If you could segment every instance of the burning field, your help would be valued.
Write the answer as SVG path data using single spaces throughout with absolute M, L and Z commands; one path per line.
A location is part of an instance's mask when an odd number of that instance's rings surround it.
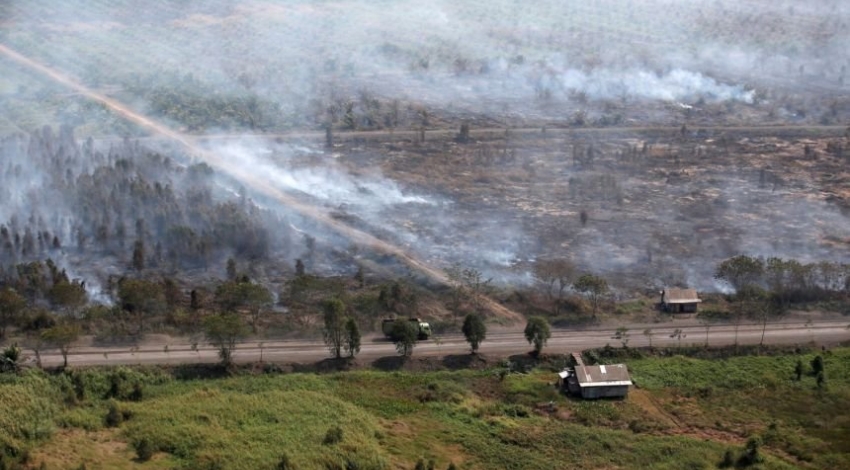
M 531 266 L 536 259 L 567 257 L 583 271 L 603 274 L 620 287 L 640 289 L 679 283 L 710 291 L 719 288 L 712 276 L 718 262 L 738 254 L 797 259 L 803 262 L 831 261 L 848 263 L 850 242 L 850 176 L 840 149 L 847 145 L 841 130 L 831 130 L 832 136 L 800 137 L 797 130 L 769 129 L 677 129 L 588 131 L 553 129 L 472 130 L 470 142 L 461 144 L 451 132 L 422 136 L 342 137 L 332 149 L 319 150 L 253 142 L 230 147 L 266 154 L 283 173 L 275 181 L 328 210 L 332 217 L 398 245 L 436 267 L 457 263 L 476 268 L 503 285 L 523 285 L 532 281 Z
M 625 289 L 652 289 L 673 283 L 716 291 L 712 274 L 718 261 L 739 254 L 848 262 L 848 246 L 847 99 L 846 6 L 836 1 L 819 6 L 718 1 L 710 8 L 656 0 L 620 8 L 618 2 L 539 2 L 522 8 L 510 2 L 425 5 L 403 2 L 380 6 L 353 0 L 326 5 L 255 0 L 237 5 L 224 1 L 193 7 L 162 0 L 148 11 L 80 2 L 52 6 L 13 2 L 0 9 L 0 50 L 7 75 L 0 76 L 1 130 L 19 135 L 47 134 L 33 130 L 60 124 L 109 156 L 107 164 L 150 150 L 181 166 L 158 184 L 194 198 L 180 171 L 205 162 L 217 173 L 207 182 L 210 200 L 235 202 L 252 217 L 273 219 L 245 241 L 232 234 L 234 247 L 212 240 L 221 230 L 192 220 L 191 210 L 174 211 L 151 244 L 173 244 L 170 222 L 189 240 L 174 253 L 194 252 L 192 265 L 218 265 L 250 244 L 251 257 L 289 266 L 303 257 L 318 274 L 349 274 L 367 261 L 373 266 L 401 264 L 433 281 L 445 282 L 445 269 L 455 265 L 475 269 L 502 286 L 528 286 L 536 260 L 565 258 Z M 39 191 L 30 185 L 11 195 L 0 216 L 19 221 L 48 214 L 45 233 L 62 233 L 62 244 L 84 247 L 104 234 L 126 236 L 135 219 L 123 208 L 83 217 L 54 213 L 59 204 L 25 196 Z M 95 172 L 97 164 L 61 153 L 67 181 Z M 47 165 L 57 150 L 42 142 Z M 272 268 L 268 278 L 288 275 L 287 269 Z M 31 173 L 21 149 L 13 156 Z M 5 259 L 8 267 L 28 257 Z M 149 217 L 167 218 L 151 207 Z

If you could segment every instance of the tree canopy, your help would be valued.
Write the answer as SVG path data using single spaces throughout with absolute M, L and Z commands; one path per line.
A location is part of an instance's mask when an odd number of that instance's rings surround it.
M 462 327 L 462 331 L 467 341 L 470 345 L 472 353 L 476 353 L 481 343 L 486 337 L 486 326 L 481 316 L 475 313 L 471 313 L 466 316 Z
M 543 348 L 546 344 L 551 335 L 550 327 L 548 322 L 545 318 L 538 316 L 534 316 L 529 318 L 526 326 L 524 330 L 524 335 L 528 342 L 533 345 L 535 354 L 540 354 Z
M 225 312 L 207 317 L 204 322 L 204 332 L 208 342 L 219 350 L 219 355 L 222 365 L 228 366 L 232 363 L 233 353 L 236 347 L 236 342 L 245 335 L 245 329 L 239 316 L 233 313 Z

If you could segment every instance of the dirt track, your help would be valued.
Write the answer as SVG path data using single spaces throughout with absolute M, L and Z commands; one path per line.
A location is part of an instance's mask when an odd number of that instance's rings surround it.
M 178 338 L 172 343 L 147 343 L 137 347 L 80 347 L 72 349 L 68 359 L 71 366 L 84 366 L 156 364 L 212 363 L 218 360 L 217 351 L 207 345 L 200 345 L 195 350 L 183 339 Z M 257 342 L 253 340 L 239 344 L 234 355 L 235 362 L 244 363 L 262 361 L 280 363 L 306 363 L 318 361 L 329 357 L 326 347 L 320 341 L 297 340 Z M 804 344 L 812 342 L 825 345 L 831 345 L 850 340 L 850 332 L 845 321 L 821 321 L 807 326 L 801 322 L 769 324 L 765 336 L 765 344 Z M 559 354 L 609 345 L 616 347 L 622 346 L 621 340 L 616 338 L 614 328 L 581 330 L 555 330 L 544 351 Z M 701 326 L 676 326 L 673 322 L 652 327 L 652 346 L 703 345 L 706 341 L 706 329 Z M 531 349 L 520 330 L 508 330 L 490 334 L 479 350 L 488 356 L 503 357 L 527 352 Z M 435 357 L 468 353 L 468 345 L 461 335 L 448 335 L 416 344 L 413 357 L 429 356 Z M 396 355 L 394 345 L 381 337 L 364 337 L 358 360 L 367 363 L 383 357 Z M 717 325 L 710 328 L 708 338 L 709 346 L 729 345 L 735 342 L 734 325 Z M 738 344 L 759 344 L 762 333 L 761 325 L 741 325 L 738 334 Z M 647 325 L 640 325 L 628 331 L 628 345 L 632 347 L 649 346 L 649 338 L 642 334 Z M 42 352 L 43 366 L 61 366 L 62 358 L 58 351 Z M 681 339 L 671 336 L 675 329 L 682 329 Z M 33 360 L 31 351 L 25 351 L 29 361 Z

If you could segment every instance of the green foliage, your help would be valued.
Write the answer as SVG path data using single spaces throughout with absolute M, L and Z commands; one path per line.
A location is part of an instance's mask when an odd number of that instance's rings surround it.
M 106 416 L 104 422 L 107 427 L 116 427 L 120 425 L 124 420 L 124 414 L 120 408 L 117 402 L 113 400 L 108 403 L 108 411 Z
M 575 267 L 568 259 L 554 259 L 552 260 L 538 260 L 534 266 L 534 275 L 536 280 L 543 288 L 548 298 L 553 304 L 552 315 L 560 315 L 561 305 L 565 291 L 570 285 L 575 274 Z M 557 294 L 554 293 L 557 286 Z
M 462 328 L 462 331 L 466 340 L 470 345 L 473 354 L 477 351 L 480 345 L 486 338 L 486 326 L 480 315 L 473 313 L 466 315 Z
M 762 462 L 763 458 L 760 453 L 760 448 L 762 444 L 761 440 L 756 437 L 752 437 L 747 440 L 744 451 L 742 453 L 739 457 L 736 463 L 738 467 L 748 467 Z
M 238 279 L 240 280 L 230 281 L 220 284 L 217 288 L 215 294 L 215 301 L 222 311 L 231 313 L 235 313 L 240 309 L 244 308 L 248 310 L 249 314 L 249 318 L 253 333 L 258 333 L 260 320 L 263 313 L 272 306 L 273 298 L 270 291 L 262 285 L 251 282 L 247 279 Z
M 604 278 L 590 274 L 584 274 L 577 279 L 573 285 L 575 289 L 585 295 L 592 304 L 593 311 L 593 315 L 596 315 L 601 298 L 609 291 L 608 283 Z
M 345 325 L 344 348 L 349 357 L 353 357 L 360 352 L 361 342 L 361 334 L 357 323 L 354 318 L 349 317 L 346 321 Z
M 146 438 L 154 449 L 169 454 L 186 468 L 198 468 L 204 460 L 217 460 L 226 468 L 243 469 L 272 468 L 281 462 L 280 449 L 286 449 L 291 468 L 323 468 L 327 465 L 344 469 L 348 461 L 357 468 L 386 469 L 385 452 L 377 443 L 375 433 L 380 428 L 375 418 L 360 408 L 338 398 L 327 388 L 332 381 L 300 374 L 290 376 L 238 378 L 209 382 L 175 383 L 140 405 L 129 404 L 135 414 L 121 427 L 132 443 Z M 331 436 L 328 444 L 322 444 L 327 436 Z M 322 392 L 307 390 L 319 387 Z
M 117 293 L 120 307 L 130 315 L 135 321 L 138 334 L 143 334 L 148 319 L 164 312 L 167 306 L 164 292 L 161 284 L 155 281 L 143 279 L 125 278 L 119 281 Z
M 724 453 L 722 460 L 718 463 L 718 467 L 722 469 L 731 468 L 735 463 L 735 452 L 731 449 L 727 449 Z
M 551 335 L 550 327 L 546 319 L 542 317 L 536 316 L 528 319 L 527 325 L 524 330 L 524 335 L 528 342 L 534 346 L 534 350 L 536 354 L 540 353 Z
M 154 445 L 148 438 L 142 438 L 138 440 L 133 442 L 133 446 L 136 452 L 137 457 L 138 461 L 142 462 L 146 462 L 150 460 L 157 451 L 156 447 Z
M 816 376 L 824 371 L 824 361 L 822 355 L 816 355 L 811 362 L 812 374 Z
M 740 255 L 735 257 L 725 260 L 717 266 L 714 277 L 718 280 L 723 282 L 735 289 L 737 294 L 742 294 L 749 288 L 758 286 L 761 281 L 764 274 L 764 261 L 759 258 L 755 258 L 743 255 Z
M 703 435 L 669 435 L 648 431 L 665 429 L 656 419 L 657 408 L 688 423 L 696 431 L 714 429 L 716 420 L 745 429 L 766 429 L 754 453 L 752 445 L 731 454 L 734 467 L 740 455 L 757 455 L 765 468 L 788 469 L 792 467 L 774 456 L 778 450 L 805 457 L 812 468 L 845 468 L 847 460 L 835 450 L 841 441 L 841 421 L 824 421 L 829 416 L 843 417 L 844 390 L 850 382 L 850 369 L 844 363 L 849 351 L 836 349 L 829 364 L 836 386 L 818 394 L 823 404 L 812 401 L 810 387 L 796 410 L 785 409 L 799 384 L 788 380 L 788 372 L 798 357 L 793 355 L 745 357 L 724 361 L 689 361 L 680 364 L 682 358 L 651 358 L 628 361 L 631 372 L 641 386 L 634 399 L 618 401 L 576 401 L 565 398 L 552 385 L 552 371 L 540 370 L 511 375 L 501 382 L 491 371 L 397 372 L 358 371 L 324 375 L 302 374 L 236 376 L 223 379 L 169 380 L 156 371 L 126 369 L 127 381 L 147 384 L 145 403 L 118 403 L 106 397 L 114 370 L 89 370 L 51 376 L 28 370 L 21 376 L 4 376 L 13 386 L 0 380 L 0 439 L 7 435 L 5 416 L 24 403 L 31 403 L 12 426 L 27 425 L 36 409 L 31 402 L 43 395 L 56 412 L 47 422 L 98 430 L 113 407 L 133 412 L 130 420 L 122 413 L 121 433 L 137 452 L 139 462 L 159 452 L 169 454 L 152 460 L 180 468 L 209 468 L 210 462 L 232 469 L 281 468 L 352 468 L 384 469 L 410 465 L 421 455 L 424 468 L 431 468 L 430 457 L 443 468 L 457 459 L 485 468 L 549 469 L 554 465 L 565 468 L 705 468 L 720 461 L 726 444 L 704 440 Z M 76 381 L 85 388 L 86 402 L 63 414 L 61 389 Z M 833 441 L 819 440 L 826 428 L 814 427 L 808 437 L 798 437 L 799 429 L 818 423 L 837 427 Z M 685 385 L 659 386 L 645 370 L 671 375 Z M 694 391 L 708 383 L 717 392 L 701 395 Z M 15 443 L 21 449 L 41 441 L 25 439 Z M 327 435 L 345 437 L 334 444 L 323 444 Z M 5 404 L 6 390 L 17 390 L 10 405 Z M 775 420 L 789 423 L 780 429 L 766 424 Z M 717 371 L 725 371 L 729 383 L 718 381 Z M 652 395 L 652 409 L 645 409 L 647 394 Z M 766 378 L 774 373 L 780 379 L 773 385 Z M 584 451 L 563 453 L 564 446 Z
M 390 335 L 396 347 L 397 352 L 404 358 L 410 357 L 416 344 L 418 337 L 418 325 L 414 322 L 409 321 L 402 319 L 398 319 L 393 323 Z
M 0 288 L 0 340 L 5 336 L 7 327 L 17 324 L 20 320 L 26 305 L 26 300 L 12 288 Z
M 804 372 L 804 366 L 802 360 L 798 360 L 795 365 L 794 371 L 795 375 L 797 381 L 800 381 Z
M 330 352 L 336 359 L 341 357 L 346 335 L 346 326 L 345 305 L 339 298 L 333 298 L 325 301 L 323 305 L 323 317 L 324 321 L 323 336 L 324 341 Z
M 335 426 L 329 429 L 328 429 L 322 442 L 325 445 L 334 445 L 342 442 L 343 438 L 343 432 L 342 428 L 338 426 Z
M 21 348 L 15 343 L 5 348 L 0 355 L 0 373 L 4 372 L 15 371 L 18 369 L 19 364 L 18 364 L 21 357 Z
M 219 350 L 219 355 L 222 365 L 229 366 L 232 362 L 232 356 L 238 340 L 244 336 L 246 332 L 241 320 L 237 314 L 233 313 L 222 313 L 207 317 L 204 322 L 204 331 L 208 342 Z
M 45 330 L 41 334 L 41 339 L 48 344 L 59 349 L 63 359 L 63 367 L 67 367 L 68 363 L 68 356 L 73 343 L 77 341 L 81 333 L 80 327 L 76 324 L 66 322 Z
M 26 448 L 30 442 L 40 442 L 51 436 L 56 427 L 56 420 L 60 413 L 62 405 L 62 395 L 59 389 L 50 378 L 39 371 L 25 371 L 20 375 L 11 376 L 0 383 L 0 449 L 20 450 Z

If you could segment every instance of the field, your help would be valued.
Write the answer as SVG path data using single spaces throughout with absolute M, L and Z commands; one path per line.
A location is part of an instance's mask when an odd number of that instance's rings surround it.
M 542 316 L 555 327 L 617 327 L 614 347 L 587 352 L 587 361 L 626 361 L 636 384 L 627 400 L 583 402 L 560 394 L 553 383 L 564 357 L 381 357 L 370 366 L 324 361 L 290 371 L 280 364 L 208 365 L 17 371 L 0 374 L 0 469 L 313 469 L 550 469 L 850 468 L 850 349 L 816 350 L 812 330 L 850 316 L 850 103 L 849 6 L 840 0 L 715 0 L 711 2 L 571 0 L 461 2 L 265 0 L 152 1 L 143 8 L 129 0 L 89 1 L 12 0 L 0 3 L 0 347 L 21 343 L 28 354 L 93 345 L 132 355 L 145 343 L 197 352 L 199 344 L 250 342 L 259 346 L 293 338 L 291 352 L 343 323 L 351 338 L 369 337 L 385 317 L 421 317 L 431 322 L 436 335 L 456 334 L 463 318 L 474 312 L 499 329 L 488 340 L 507 349 L 529 316 Z M 709 327 L 735 321 L 757 321 L 764 327 L 785 315 L 805 326 L 812 350 L 707 350 Z M 694 288 L 701 295 L 700 315 L 686 320 L 705 327 L 705 347 L 681 346 L 683 333 L 657 306 L 659 291 L 669 287 Z M 629 350 L 627 332 L 662 324 L 678 334 L 679 349 Z
M 846 468 L 850 463 L 850 416 L 847 411 L 850 400 L 850 349 L 840 348 L 825 352 L 774 352 L 769 355 L 703 359 L 682 356 L 644 357 L 639 351 L 599 350 L 586 355 L 609 363 L 624 355 L 636 385 L 625 400 L 578 401 L 560 394 L 554 386 L 554 372 L 564 358 L 549 357 L 530 369 L 520 357 L 480 370 L 416 372 L 364 370 L 325 374 L 250 374 L 247 369 L 232 376 L 199 378 L 196 369 L 91 369 L 49 374 L 34 370 L 1 377 L 4 400 L 0 404 L 1 438 L 8 453 L 26 461 L 25 468 L 174 468 L 273 469 L 286 455 L 292 468 L 414 468 L 418 460 L 441 469 L 453 464 L 458 468 L 624 468 L 691 469 L 715 468 L 730 458 L 732 465 L 745 466 L 747 442 L 756 443 L 759 460 L 752 468 Z M 823 356 L 826 382 L 818 387 L 809 365 L 817 353 Z M 806 369 L 798 382 L 794 370 L 799 359 Z

